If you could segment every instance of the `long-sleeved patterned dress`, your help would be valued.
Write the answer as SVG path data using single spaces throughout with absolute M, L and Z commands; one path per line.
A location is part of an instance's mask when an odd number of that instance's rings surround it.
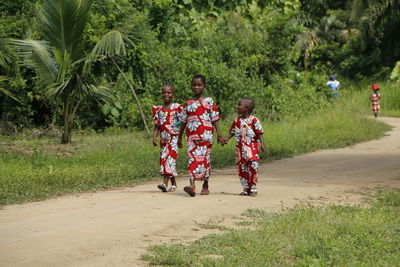
M 247 191 L 256 189 L 256 185 L 258 181 L 257 175 L 259 163 L 259 151 L 258 138 L 260 134 L 263 134 L 262 126 L 258 118 L 251 115 L 246 118 L 242 118 L 241 116 L 237 117 L 232 124 L 230 129 L 230 133 L 236 137 L 236 160 L 237 168 L 240 180 L 244 190 Z
M 178 139 L 180 120 L 180 115 L 183 108 L 180 104 L 176 103 L 172 103 L 168 109 L 167 109 L 162 106 L 154 106 L 152 109 L 153 116 L 153 120 L 155 125 L 159 129 L 160 133 L 160 174 L 162 175 L 177 176 L 176 162 L 178 155 L 178 144 L 177 146 Z
M 211 156 L 213 137 L 213 125 L 212 123 L 220 119 L 218 108 L 210 97 L 198 100 L 190 99 L 185 102 L 181 117 L 181 121 L 186 124 L 186 131 L 188 150 L 188 170 L 192 179 L 197 180 L 207 180 L 210 176 Z
M 377 113 L 378 112 L 380 111 L 380 104 L 379 100 L 381 97 L 379 93 L 378 92 L 374 92 L 370 97 L 373 112 Z

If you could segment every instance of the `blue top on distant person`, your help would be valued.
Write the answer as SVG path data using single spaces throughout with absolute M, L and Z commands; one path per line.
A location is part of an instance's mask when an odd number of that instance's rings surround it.
M 333 75 L 329 76 L 329 79 L 327 83 L 325 84 L 330 87 L 330 88 L 333 92 L 333 95 L 336 97 L 340 96 L 339 95 L 338 91 L 340 87 L 340 83 L 336 79 L 337 76 L 336 75 Z

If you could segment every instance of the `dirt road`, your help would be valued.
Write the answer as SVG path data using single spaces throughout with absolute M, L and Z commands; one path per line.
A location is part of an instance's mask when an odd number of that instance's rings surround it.
M 193 240 L 211 232 L 198 226 L 196 222 L 204 223 L 210 219 L 222 221 L 229 225 L 233 218 L 249 208 L 260 208 L 270 211 L 279 211 L 283 207 L 289 207 L 300 201 L 319 203 L 355 202 L 361 197 L 356 191 L 383 186 L 400 186 L 400 119 L 390 118 L 379 118 L 384 122 L 395 127 L 383 138 L 342 149 L 326 150 L 264 164 L 260 168 L 259 197 L 238 197 L 241 188 L 234 167 L 214 170 L 210 186 L 211 195 L 205 196 L 188 197 L 181 189 L 189 182 L 182 178 L 178 180 L 179 191 L 172 193 L 161 193 L 156 188 L 156 183 L 149 183 L 130 188 L 88 194 L 77 194 L 39 202 L 8 206 L 0 211 L 0 266 L 133 266 L 146 265 L 138 259 L 148 245 L 175 240 L 182 242 Z

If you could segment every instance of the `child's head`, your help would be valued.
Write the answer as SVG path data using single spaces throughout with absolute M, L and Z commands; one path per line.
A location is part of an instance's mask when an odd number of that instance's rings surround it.
M 196 74 L 198 75 L 193 76 L 191 83 L 191 86 L 192 90 L 196 97 L 197 96 L 201 96 L 203 92 L 206 87 L 206 80 L 204 76 L 200 74 Z
M 164 103 L 169 103 L 171 102 L 174 95 L 174 87 L 171 85 L 164 85 L 162 89 L 162 96 L 161 94 L 163 101 L 164 99 Z
M 239 100 L 237 108 L 237 113 L 241 115 L 246 115 L 251 114 L 251 113 L 255 107 L 255 104 L 253 100 L 249 98 L 243 98 Z

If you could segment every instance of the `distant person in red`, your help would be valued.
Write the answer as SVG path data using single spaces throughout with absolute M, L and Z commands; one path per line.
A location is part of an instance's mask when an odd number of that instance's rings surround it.
M 257 183 L 258 181 L 257 176 L 260 158 L 259 155 L 259 149 L 264 152 L 266 152 L 263 137 L 263 129 L 260 120 L 251 114 L 255 106 L 254 101 L 248 98 L 243 98 L 238 102 L 237 109 L 238 117 L 233 122 L 230 128 L 229 134 L 224 141 L 225 145 L 234 136 L 236 140 L 236 161 L 238 173 L 243 190 L 239 195 L 252 196 L 257 196 Z
M 380 89 L 376 83 L 373 83 L 371 88 L 373 91 L 373 92 L 370 97 L 371 102 L 372 106 L 372 109 L 374 113 L 375 118 L 377 118 L 380 110 L 380 105 L 379 100 L 381 97 L 380 93 L 378 92 Z
M 154 106 L 152 109 L 152 114 L 154 123 L 153 138 L 153 145 L 158 146 L 157 136 L 160 135 L 160 173 L 164 178 L 162 183 L 157 186 L 162 192 L 171 192 L 175 191 L 177 186 L 175 177 L 177 176 L 176 163 L 178 155 L 178 138 L 180 122 L 180 115 L 183 108 L 180 104 L 171 102 L 174 96 L 174 88 L 170 85 L 165 85 L 162 89 L 161 97 L 164 101 L 164 105 Z M 169 179 L 171 182 L 171 187 L 167 189 Z

